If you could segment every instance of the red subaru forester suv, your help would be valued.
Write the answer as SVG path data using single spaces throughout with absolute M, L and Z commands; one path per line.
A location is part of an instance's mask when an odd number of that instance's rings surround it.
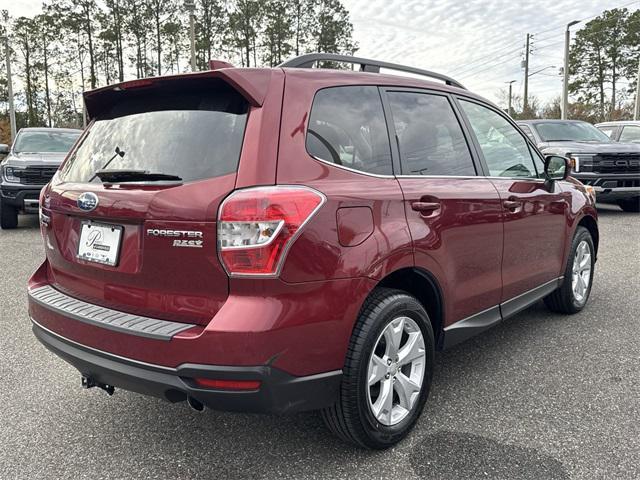
M 570 177 L 565 157 L 543 157 L 508 116 L 449 77 L 431 72 L 359 58 L 312 53 L 271 69 L 216 68 L 205 72 L 130 81 L 87 92 L 84 99 L 91 122 L 41 197 L 40 223 L 47 258 L 29 281 L 29 312 L 37 339 L 81 372 L 83 387 L 99 387 L 111 394 L 115 386 L 175 402 L 187 400 L 193 408 L 282 413 L 319 409 L 328 427 L 341 438 L 368 448 L 387 448 L 405 437 L 419 417 L 430 390 L 435 350 L 447 348 L 488 328 L 543 298 L 552 311 L 575 314 L 585 306 L 590 292 L 598 244 L 597 216 L 592 193 Z M 380 74 L 380 67 L 414 73 L 413 77 Z M 345 64 L 359 65 L 359 71 L 320 68 Z

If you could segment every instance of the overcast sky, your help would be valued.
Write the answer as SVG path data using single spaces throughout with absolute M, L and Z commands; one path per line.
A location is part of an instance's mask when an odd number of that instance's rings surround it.
M 527 33 L 533 34 L 530 72 L 554 66 L 530 77 L 530 95 L 537 95 L 543 102 L 560 95 L 561 79 L 557 74 L 563 60 L 563 33 L 567 23 L 574 20 L 587 20 L 607 9 L 625 6 L 630 9 L 640 9 L 640 0 L 466 0 L 341 0 L 350 12 L 354 28 L 354 36 L 359 46 L 358 55 L 434 70 L 451 75 L 472 90 L 493 100 L 498 101 L 497 92 L 510 80 L 515 80 L 514 92 L 521 94 L 523 87 L 523 71 L 519 65 L 524 53 L 525 37 Z M 33 15 L 40 11 L 42 0 L 0 0 L 0 9 L 7 9 L 12 16 Z

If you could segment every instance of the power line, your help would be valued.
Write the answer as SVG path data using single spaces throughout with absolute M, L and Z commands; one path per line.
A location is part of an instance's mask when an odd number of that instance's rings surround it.
M 513 57 L 513 54 L 517 52 L 518 54 L 516 58 L 520 58 L 520 53 L 522 50 L 522 46 L 515 49 L 497 56 L 491 59 L 473 66 L 467 65 L 460 69 L 456 72 L 452 72 L 455 76 L 461 75 L 465 76 L 483 66 L 489 64 L 493 63 L 509 55 Z
M 489 65 L 486 67 L 482 69 L 469 72 L 463 75 L 459 76 L 461 79 L 468 78 L 495 67 L 514 60 L 514 57 L 510 57 L 501 62 Z M 515 57 L 516 60 L 520 58 L 519 54 L 517 57 Z
M 536 51 L 537 50 L 541 50 L 559 45 L 564 43 L 564 41 L 560 41 L 549 44 L 548 44 L 541 46 L 536 47 L 535 44 L 533 49 L 534 55 Z
M 538 35 L 545 33 L 556 30 L 556 29 L 566 27 L 565 23 L 542 31 L 535 32 L 535 34 Z M 639 0 L 635 0 L 613 8 L 612 9 L 620 9 L 635 4 L 640 4 Z M 596 14 L 578 19 L 578 21 L 583 22 L 586 20 L 589 20 L 598 16 L 602 14 L 604 10 Z
M 502 47 L 488 54 L 471 61 L 460 67 L 458 67 L 453 71 L 460 69 L 464 70 L 467 67 L 471 66 L 476 63 L 488 58 L 492 58 L 495 57 L 496 53 L 500 52 L 508 48 L 517 43 L 522 44 L 521 40 L 510 42 Z M 500 56 L 507 54 L 508 53 L 504 53 Z M 522 47 L 517 47 L 519 48 L 515 50 L 518 50 Z M 473 67 L 478 66 L 477 64 Z
M 520 48 L 503 53 L 496 57 L 496 54 L 512 46 L 518 42 L 511 42 L 495 50 L 488 54 L 471 61 L 460 67 L 454 68 L 451 72 L 452 75 L 462 75 L 462 78 L 468 77 L 469 73 L 474 71 L 478 68 L 488 64 L 520 49 Z M 534 33 L 534 55 L 536 50 L 540 50 L 552 47 L 563 43 L 563 41 L 544 45 L 537 47 L 535 42 L 543 42 L 555 38 L 563 32 L 561 32 L 538 39 L 535 36 L 553 31 L 557 29 L 565 27 L 565 23 L 545 30 L 539 31 Z M 592 19 L 602 14 L 602 10 L 598 13 L 579 19 L 580 23 Z M 640 2 L 635 0 L 613 8 L 623 8 Z M 489 60 L 483 62 L 487 57 Z M 506 62 L 502 62 L 497 65 L 499 65 Z M 485 69 L 480 70 L 484 71 Z

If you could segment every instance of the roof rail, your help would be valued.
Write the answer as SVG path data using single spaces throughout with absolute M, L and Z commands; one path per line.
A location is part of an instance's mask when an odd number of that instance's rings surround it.
M 465 87 L 457 81 L 452 78 L 445 75 L 430 71 L 402 65 L 347 55 L 334 54 L 328 53 L 313 53 L 302 55 L 286 61 L 279 65 L 279 67 L 294 68 L 312 68 L 314 63 L 322 61 L 332 61 L 360 65 L 360 71 L 365 72 L 379 73 L 381 68 L 410 73 L 428 77 L 442 81 L 446 84 L 460 88 L 465 89 Z

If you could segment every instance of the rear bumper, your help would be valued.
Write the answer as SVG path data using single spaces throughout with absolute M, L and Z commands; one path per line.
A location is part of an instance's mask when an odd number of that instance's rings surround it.
M 32 319 L 34 335 L 44 346 L 76 368 L 80 373 L 96 382 L 174 402 L 184 401 L 190 396 L 208 407 L 218 410 L 283 414 L 331 406 L 337 397 L 342 374 L 340 370 L 302 377 L 293 376 L 268 365 L 249 367 L 237 367 L 194 364 L 183 364 L 175 368 L 141 362 L 85 346 L 64 337 L 44 327 Z M 208 378 L 224 380 L 260 380 L 260 389 L 252 391 L 237 391 L 202 389 L 193 384 L 192 378 Z
M 144 311 L 109 300 L 92 298 L 54 283 L 49 279 L 49 265 L 46 260 L 29 281 L 28 309 L 30 317 L 43 327 L 65 338 L 84 346 L 136 361 L 175 369 L 185 364 L 224 365 L 243 367 L 268 365 L 296 377 L 304 377 L 342 369 L 354 321 L 362 304 L 376 282 L 365 278 L 345 279 L 297 284 L 288 284 L 278 279 L 260 279 L 260 290 L 248 282 L 237 281 L 227 299 L 207 325 L 179 323 L 190 328 L 176 333 L 172 326 L 171 317 L 165 316 L 165 321 L 142 318 Z M 40 288 L 49 285 L 64 294 L 58 300 L 52 296 L 53 292 L 38 293 Z M 107 293 L 117 292 L 114 285 L 110 285 Z M 167 330 L 157 329 L 158 325 L 167 325 Z

